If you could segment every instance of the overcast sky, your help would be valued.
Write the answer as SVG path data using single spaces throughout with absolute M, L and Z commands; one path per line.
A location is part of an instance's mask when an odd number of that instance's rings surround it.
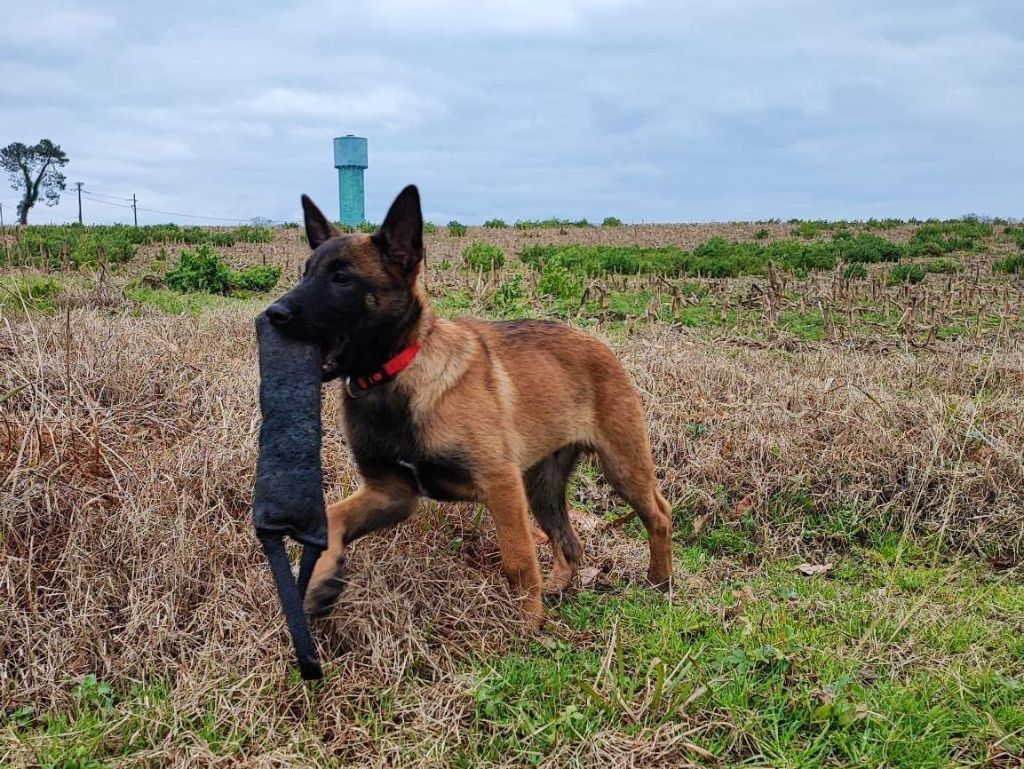
M 230 218 L 299 219 L 299 195 L 305 191 L 337 218 L 336 173 L 332 165 L 332 136 L 351 133 L 368 137 L 367 217 L 379 222 L 390 200 L 406 182 L 420 185 L 426 217 L 439 223 L 560 216 L 652 221 L 895 216 L 1024 215 L 1024 1 L 840 0 L 649 2 L 614 0 L 378 0 L 292 2 L 184 0 L 160 3 L 83 1 L 5 6 L 0 33 L 0 144 L 51 138 L 67 151 L 69 191 L 56 209 L 36 206 L 31 221 L 68 221 L 77 215 L 71 182 L 118 200 L 137 194 L 143 208 Z M 130 221 L 130 211 L 85 198 L 86 221 Z M 16 192 L 2 185 L 5 220 L 13 218 Z M 186 219 L 142 212 L 139 223 Z

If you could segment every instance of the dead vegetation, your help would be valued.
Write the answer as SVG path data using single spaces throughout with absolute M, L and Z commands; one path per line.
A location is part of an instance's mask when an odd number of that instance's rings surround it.
M 28 705 L 37 713 L 75 711 L 75 682 L 92 673 L 124 697 L 110 706 L 106 733 L 130 734 L 138 745 L 118 765 L 375 765 L 444 765 L 480 723 L 468 665 L 519 648 L 523 637 L 500 575 L 489 520 L 471 507 L 425 503 L 413 523 L 361 542 L 353 551 L 350 586 L 333 617 L 315 625 L 330 678 L 314 689 L 289 679 L 289 648 L 267 570 L 252 534 L 249 513 L 258 426 L 256 360 L 251 320 L 259 300 L 177 318 L 131 303 L 103 280 L 88 288 L 74 288 L 51 313 L 9 313 L 0 322 L 0 714 Z M 1014 569 L 1024 552 L 1024 351 L 1009 321 L 1000 333 L 919 344 L 836 333 L 817 341 L 733 327 L 696 330 L 646 317 L 615 328 L 595 319 L 631 372 L 645 401 L 659 474 L 677 511 L 680 547 L 713 530 L 739 539 L 740 546 L 700 576 L 684 574 L 676 600 L 718 612 L 718 590 L 726 575 L 784 555 L 815 559 L 847 551 L 886 530 L 929 542 L 937 554 L 966 553 Z M 552 749 L 545 765 L 686 765 L 710 761 L 698 738 L 720 728 L 721 713 L 641 729 L 605 729 L 584 744 L 565 742 Z M 587 467 L 574 488 L 590 581 L 641 576 L 645 546 L 629 532 L 596 525 L 617 503 Z M 356 478 L 328 407 L 324 457 L 328 499 L 348 493 Z M 3 765 L 37 766 L 38 749 L 8 732 L 0 733 Z M 441 271 L 431 288 L 436 295 L 489 277 Z M 291 265 L 298 250 L 290 243 L 258 246 L 281 250 L 279 264 Z M 556 619 L 548 633 L 555 638 L 580 637 Z M 997 289 L 986 286 L 992 304 L 1017 312 Z M 649 237 L 644 228 L 615 228 L 614 237 Z M 512 230 L 493 233 L 494 239 L 525 235 Z M 485 308 L 487 288 L 474 295 Z

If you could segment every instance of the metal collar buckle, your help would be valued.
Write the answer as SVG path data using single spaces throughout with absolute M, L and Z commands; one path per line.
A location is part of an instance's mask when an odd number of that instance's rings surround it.
M 369 388 L 365 389 L 357 388 L 353 388 L 351 376 L 346 376 L 344 381 L 346 390 L 350 398 L 357 399 L 362 397 L 367 393 Z

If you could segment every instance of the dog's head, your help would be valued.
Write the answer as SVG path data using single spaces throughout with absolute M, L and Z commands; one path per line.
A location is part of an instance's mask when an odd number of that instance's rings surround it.
M 266 309 L 272 323 L 290 336 L 319 344 L 323 354 L 322 371 L 324 382 L 342 375 L 359 375 L 379 366 L 401 335 L 416 322 L 422 310 L 417 284 L 423 257 L 422 231 L 423 225 L 418 189 L 411 185 L 403 189 L 391 206 L 383 223 L 374 234 L 343 234 L 330 223 L 308 196 L 302 197 L 307 238 L 312 251 L 300 283 Z

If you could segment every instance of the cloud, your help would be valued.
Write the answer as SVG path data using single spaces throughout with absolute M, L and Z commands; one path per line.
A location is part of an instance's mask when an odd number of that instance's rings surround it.
M 35 4 L 16 4 L 4 9 L 3 23 L 0 27 L 0 43 L 24 49 L 44 50 L 49 51 L 68 48 L 81 49 L 90 45 L 115 27 L 115 17 L 108 12 L 86 10 L 59 3 L 47 3 L 45 8 Z
M 0 124 L 8 129 L 0 142 L 51 137 L 70 153 L 69 175 L 98 192 L 143 193 L 152 208 L 233 217 L 297 218 L 300 191 L 329 202 L 337 196 L 330 139 L 349 132 L 369 137 L 368 215 L 379 220 L 392 195 L 410 180 L 421 184 L 427 215 L 440 221 L 551 216 L 653 220 L 867 216 L 952 216 L 971 211 L 1015 215 L 1024 195 L 1024 159 L 1017 146 L 1024 129 L 1024 10 L 1011 0 L 970 3 L 950 1 L 699 0 L 683 4 L 636 0 L 448 0 L 359 0 L 343 4 L 312 0 L 284 6 L 263 1 L 211 5 L 197 0 L 134 6 L 96 1 L 15 11 L 27 34 L 0 54 Z M 67 201 L 35 218 L 71 219 L 75 208 Z M 14 194 L 0 189 L 0 200 L 13 208 Z M 19 37 L 8 24 L 0 39 Z

